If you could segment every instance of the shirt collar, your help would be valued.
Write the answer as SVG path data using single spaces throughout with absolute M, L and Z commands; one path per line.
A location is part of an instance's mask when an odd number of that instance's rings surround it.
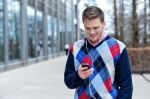
M 89 43 L 93 46 L 95 46 L 101 42 L 107 35 L 106 33 L 102 33 L 102 35 L 97 41 L 93 42 L 92 42 L 88 39 L 87 39 Z

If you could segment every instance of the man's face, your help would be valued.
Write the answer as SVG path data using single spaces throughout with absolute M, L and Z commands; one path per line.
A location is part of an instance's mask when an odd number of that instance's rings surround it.
M 98 18 L 96 18 L 91 20 L 85 19 L 83 23 L 84 25 L 85 30 L 87 37 L 91 42 L 96 42 L 94 41 L 100 40 L 98 39 L 102 36 L 103 30 L 105 26 L 105 22 L 102 23 L 100 19 Z

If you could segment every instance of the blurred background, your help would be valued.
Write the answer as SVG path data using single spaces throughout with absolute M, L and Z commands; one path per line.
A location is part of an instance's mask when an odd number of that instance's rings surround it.
M 132 73 L 142 75 L 149 83 L 146 82 L 146 86 L 139 92 L 136 91 L 136 95 L 144 90 L 148 85 L 150 90 L 150 44 L 150 0 L 0 0 L 0 71 L 2 76 L 4 74 L 1 72 L 6 72 L 13 69 L 14 70 L 19 67 L 24 67 L 45 61 L 50 62 L 45 66 L 52 65 L 56 66 L 62 64 L 58 62 L 51 62 L 51 60 L 60 58 L 63 63 L 63 68 L 61 71 L 62 74 L 64 69 L 66 60 L 65 51 L 65 45 L 68 44 L 70 45 L 74 42 L 80 39 L 84 38 L 84 30 L 81 16 L 84 9 L 88 6 L 92 6 L 92 5 L 100 7 L 104 11 L 105 15 L 106 25 L 105 32 L 109 35 L 113 36 L 118 39 L 124 42 L 127 46 L 128 51 L 130 60 L 132 65 Z M 134 82 L 141 81 L 142 78 L 140 78 L 134 75 Z M 10 80 L 8 77 L 7 82 L 12 81 L 10 76 Z M 0 81 L 0 85 L 3 86 L 5 84 Z M 149 96 L 146 98 L 138 98 L 141 99 L 150 99 Z M 19 73 L 15 75 L 21 75 L 20 71 Z M 16 99 L 24 99 L 22 98 L 13 98 Z M 139 86 L 140 85 L 136 83 L 135 85 Z M 5 98 L 7 99 L 13 99 L 12 98 Z M 49 68 L 52 70 L 55 68 Z M 45 71 L 43 70 L 43 76 Z M 2 88 L 5 90 L 8 88 Z M 147 89 L 146 92 L 150 92 Z M 37 72 L 35 71 L 31 70 L 33 72 Z M 29 99 L 34 99 L 33 97 Z M 142 96 L 149 95 L 147 94 Z M 42 74 L 42 70 L 40 73 Z M 6 76 L 3 78 L 7 78 Z M 141 84 L 144 82 L 139 83 Z M 8 86 L 9 84 L 5 85 Z
M 150 0 L 0 0 L 0 67 L 2 71 L 11 68 L 15 67 L 29 64 L 37 61 L 46 60 L 51 58 L 58 57 L 62 55 L 64 51 L 64 46 L 67 44 L 71 44 L 76 41 L 84 37 L 84 31 L 83 24 L 81 18 L 83 10 L 88 6 L 94 5 L 99 7 L 103 9 L 105 14 L 106 24 L 105 32 L 121 40 L 128 46 L 130 55 L 131 56 L 133 65 L 136 65 L 138 68 L 133 67 L 133 71 L 138 72 L 143 72 L 150 71 L 150 68 L 148 68 L 150 57 L 150 48 L 149 50 L 150 42 Z

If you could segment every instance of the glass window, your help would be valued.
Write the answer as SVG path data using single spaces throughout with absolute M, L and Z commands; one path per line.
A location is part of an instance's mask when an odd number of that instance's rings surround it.
M 70 43 L 69 44 L 73 42 L 74 40 L 74 33 L 73 26 L 74 28 L 73 19 L 73 8 L 71 7 L 72 1 L 69 2 L 68 0 L 66 7 L 67 5 L 66 10 L 66 19 L 67 17 L 66 24 L 66 36 L 67 38 L 66 43 Z
M 54 16 L 53 18 L 53 31 L 54 29 L 53 34 L 53 52 L 56 53 L 57 51 L 58 50 L 56 44 L 57 46 L 57 20 Z
M 3 0 L 0 0 L 0 10 L 3 10 Z
M 44 55 L 43 50 L 44 52 L 44 46 L 43 41 L 44 43 L 44 38 L 43 25 L 44 25 L 43 22 L 43 13 L 41 11 L 37 11 L 36 25 L 37 25 L 36 31 L 37 33 L 37 43 L 38 41 L 37 46 L 37 50 L 38 56 L 43 56 Z
M 21 27 L 20 20 L 20 2 L 19 4 L 18 0 L 8 0 L 8 4 L 7 2 L 8 6 L 8 26 L 9 42 L 9 60 L 13 61 L 16 60 L 20 59 L 20 25 Z
M 62 3 L 65 3 L 65 0 L 62 0 Z
M 52 21 L 51 16 L 48 16 L 47 21 L 48 19 L 48 53 L 51 54 L 52 52 L 52 23 L 51 19 Z
M 64 51 L 65 41 L 65 33 L 64 35 L 65 31 L 65 25 L 63 21 L 60 21 L 59 26 L 60 39 L 60 51 Z
M 4 16 L 3 18 L 3 2 L 4 1 L 0 0 L 0 63 L 1 65 L 4 61 L 4 31 L 3 24 L 4 26 L 3 22 L 4 18 L 3 20 Z
M 29 6 L 27 8 L 27 26 L 28 40 L 28 57 L 31 58 L 35 58 L 36 56 L 36 39 L 35 36 L 36 38 L 35 33 L 35 12 L 34 8 L 33 8 Z
M 70 22 L 71 22 L 71 18 L 70 15 L 71 17 L 70 5 L 68 4 L 67 8 L 68 6 L 67 11 L 67 16 L 66 14 L 67 18 L 67 26 L 66 24 L 67 28 L 66 31 L 67 35 L 66 33 L 67 37 L 67 42 L 65 43 L 71 43 L 71 33 L 70 33 L 72 28 L 70 27 L 72 26 Z

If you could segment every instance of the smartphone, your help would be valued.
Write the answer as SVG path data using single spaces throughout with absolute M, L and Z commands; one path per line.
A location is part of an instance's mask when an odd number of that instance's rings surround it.
M 84 63 L 80 65 L 82 65 L 82 67 L 88 67 L 89 70 L 90 68 L 90 67 L 88 63 Z M 87 70 L 87 69 L 86 68 L 86 70 Z

